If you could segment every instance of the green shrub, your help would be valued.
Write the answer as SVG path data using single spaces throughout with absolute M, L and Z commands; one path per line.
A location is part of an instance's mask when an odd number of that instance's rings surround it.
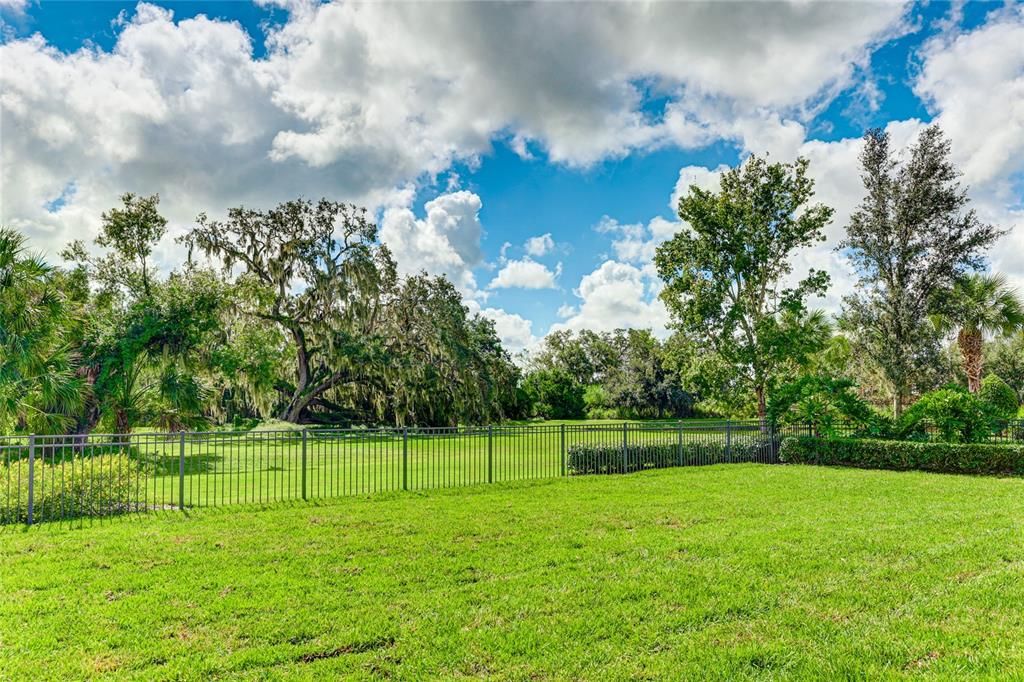
M 854 393 L 855 384 L 852 380 L 818 375 L 806 375 L 778 387 L 770 400 L 767 411 L 769 420 L 776 425 L 792 425 L 809 426 L 816 435 L 836 436 L 851 426 L 859 436 L 888 436 L 893 428 L 889 420 L 872 409 L 870 405 Z
M 132 457 L 124 454 L 106 454 L 83 458 L 78 457 L 61 460 L 58 456 L 53 463 L 38 458 L 33 467 L 33 488 L 34 520 L 40 521 L 116 515 L 140 510 L 145 506 L 140 500 L 146 488 L 145 474 Z M 0 523 L 27 522 L 28 500 L 28 459 L 17 459 L 0 467 L 0 480 L 11 482 L 11 488 L 0 491 Z
M 926 393 L 902 416 L 897 434 L 903 439 L 929 440 L 930 434 L 929 429 L 934 429 L 935 435 L 938 439 L 948 443 L 971 443 L 983 441 L 993 433 L 993 421 L 986 406 L 980 399 L 961 388 L 950 387 Z
M 775 444 L 771 439 L 738 439 L 727 447 L 724 441 L 718 442 L 695 443 L 631 444 L 624 450 L 622 445 L 573 445 L 568 448 L 567 466 L 571 475 L 628 473 L 649 469 L 733 462 L 763 462 L 769 460 Z
M 863 468 L 901 470 L 918 470 L 944 473 L 1014 475 L 1024 474 L 1024 445 L 985 444 L 975 443 L 960 444 L 936 442 L 919 442 L 840 438 L 823 439 L 803 436 L 783 439 L 779 457 L 785 463 L 847 466 Z
M 982 380 L 978 397 L 993 418 L 1000 421 L 1006 421 L 1012 419 L 1017 413 L 1019 406 L 1016 392 L 1008 384 L 995 374 L 989 374 Z

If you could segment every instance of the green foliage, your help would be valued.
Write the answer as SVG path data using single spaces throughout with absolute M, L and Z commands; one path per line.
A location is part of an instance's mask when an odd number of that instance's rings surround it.
M 1024 333 L 1020 333 L 1007 337 L 998 338 L 985 344 L 984 353 L 984 366 L 992 373 L 998 376 L 1008 383 L 1017 393 L 1019 402 L 1024 403 Z
M 783 439 L 779 457 L 785 462 L 795 464 L 806 464 L 900 470 L 918 470 L 945 473 L 1002 475 L 1024 475 L 1024 445 L 895 441 L 889 440 L 833 438 L 815 438 L 803 436 Z
M 584 390 L 584 402 L 587 419 L 613 419 L 618 416 L 618 412 L 613 405 L 610 404 L 607 393 L 601 384 L 590 384 Z
M 531 359 L 531 371 L 558 371 L 571 377 L 584 393 L 585 413 L 592 418 L 685 418 L 693 414 L 693 395 L 683 387 L 681 376 L 670 363 L 667 346 L 654 337 L 649 330 L 621 329 L 612 332 L 598 333 L 586 330 L 577 334 L 567 331 L 557 332 L 546 338 L 539 351 Z
M 91 400 L 77 420 L 77 430 L 87 431 L 101 424 L 107 429 L 126 433 L 142 423 L 165 429 L 199 428 L 207 425 L 207 401 L 215 394 L 209 389 L 210 361 L 221 339 L 222 315 L 231 293 L 213 271 L 190 268 L 161 278 L 149 258 L 164 235 L 167 221 L 158 212 L 159 197 L 122 196 L 124 207 L 105 212 L 95 245 L 105 250 L 99 255 L 90 252 L 81 241 L 72 243 L 62 255 L 75 265 L 70 278 L 85 285 L 77 287 L 75 333 L 83 375 L 91 382 Z
M 524 416 L 525 408 L 518 390 L 519 372 L 498 338 L 493 321 L 477 314 L 471 315 L 458 291 L 447 279 L 431 277 L 422 274 L 402 280 L 388 296 L 378 343 L 382 356 L 381 375 L 371 377 L 363 386 L 369 390 L 368 401 L 377 407 L 379 416 L 399 424 L 436 425 L 454 426 L 460 423 L 481 424 Z
M 631 473 L 644 470 L 680 466 L 708 465 L 717 463 L 762 461 L 771 442 L 746 439 L 726 446 L 724 438 L 719 441 L 700 443 L 693 442 L 637 445 L 631 444 L 625 448 L 620 445 L 572 445 L 567 450 L 567 467 L 571 475 Z
M 1008 285 L 1005 276 L 998 274 L 991 275 L 973 274 L 958 279 L 949 291 L 938 292 L 932 304 L 935 314 L 933 318 L 939 329 L 945 331 L 957 329 L 957 343 L 960 349 L 969 389 L 973 394 L 980 390 L 984 355 L 984 338 L 988 333 L 1008 337 L 1024 328 L 1024 306 L 1017 297 L 1016 291 Z
M 68 329 L 71 322 L 66 299 L 62 292 L 62 283 L 57 273 L 39 258 L 26 252 L 24 236 L 12 230 L 0 227 L 0 433 L 23 430 L 49 434 L 70 428 L 84 403 L 85 385 L 76 374 Z
M 151 281 L 149 296 L 132 301 L 124 308 L 101 308 L 93 311 L 90 328 L 83 343 L 82 354 L 86 364 L 92 366 L 97 414 L 113 431 L 124 433 L 141 424 L 152 424 L 167 430 L 194 429 L 206 426 L 205 407 L 211 392 L 200 376 L 205 366 L 209 366 L 209 353 L 221 328 L 220 314 L 227 301 L 227 291 L 213 274 L 204 270 L 172 275 L 165 282 Z
M 735 367 L 727 362 L 712 349 L 698 344 L 676 331 L 666 343 L 665 365 L 693 395 L 695 400 L 694 409 L 705 414 L 744 418 L 756 414 L 757 408 L 755 397 L 746 381 L 735 372 Z
M 679 385 L 678 377 L 667 369 L 661 346 L 656 338 L 647 330 L 630 329 L 616 332 L 612 342 L 619 351 L 614 363 L 605 373 L 603 385 L 608 403 L 616 407 L 620 417 L 643 418 L 684 418 L 692 415 L 693 397 Z
M 939 439 L 948 443 L 973 443 L 982 441 L 991 435 L 993 429 L 992 418 L 984 403 L 977 397 L 960 387 L 949 387 L 925 394 L 905 412 L 898 424 L 899 437 L 920 440 L 930 438 L 929 430 L 934 429 L 936 435 Z
M 33 499 L 35 521 L 109 516 L 144 510 L 138 491 L 145 488 L 145 473 L 132 457 L 126 454 L 106 454 L 83 457 L 46 454 L 41 448 L 33 467 L 34 475 Z M 23 452 L 20 458 L 13 460 L 5 466 L 0 462 L 0 480 L 13 482 L 15 487 L 8 491 L 5 504 L 0 506 L 0 523 L 21 523 L 27 521 L 28 493 L 28 471 L 27 454 Z
M 159 196 L 140 197 L 127 192 L 121 198 L 124 208 L 115 208 L 102 214 L 100 233 L 94 242 L 109 251 L 103 256 L 95 256 L 89 252 L 82 241 L 72 242 L 62 254 L 65 260 L 77 263 L 89 271 L 92 278 L 98 282 L 106 295 L 140 298 L 151 294 L 156 272 L 149 259 L 156 245 L 163 237 L 166 231 L 167 220 L 158 212 Z
M 249 315 L 267 325 L 275 325 L 291 339 L 295 367 L 290 377 L 280 377 L 279 389 L 285 397 L 277 415 L 282 420 L 296 422 L 331 391 L 364 381 L 363 368 L 380 361 L 377 324 L 383 293 L 395 283 L 395 265 L 387 249 L 376 243 L 377 229 L 362 208 L 323 199 L 316 203 L 306 200 L 288 201 L 267 212 L 240 207 L 229 210 L 227 221 L 215 221 L 200 213 L 196 227 L 183 238 L 191 254 L 195 249 L 220 260 L 225 276 L 231 276 L 238 265 L 243 272 L 233 282 L 244 292 L 237 304 Z
M 585 386 L 600 383 L 618 363 L 621 349 L 617 347 L 615 335 L 585 330 L 574 333 L 568 330 L 559 330 L 551 333 L 546 336 L 540 349 L 531 359 L 531 364 L 538 369 L 561 369 L 569 373 L 577 383 Z
M 906 401 L 916 388 L 934 386 L 929 376 L 939 364 L 940 338 L 928 315 L 937 292 L 950 288 L 964 273 L 982 267 L 984 251 L 1001 235 L 995 227 L 982 223 L 968 205 L 967 189 L 959 183 L 959 172 L 950 160 L 950 145 L 936 125 L 922 131 L 904 163 L 898 162 L 887 132 L 877 129 L 868 131 L 860 158 L 866 195 L 847 225 L 847 237 L 838 247 L 849 255 L 860 279 L 854 294 L 844 298 L 840 327 L 850 335 L 856 353 L 869 357 L 887 386 L 896 418 L 901 414 Z
M 746 389 L 756 396 L 759 414 L 764 414 L 771 382 L 783 365 L 798 363 L 824 343 L 820 317 L 808 318 L 805 303 L 808 296 L 824 294 L 829 281 L 827 273 L 812 271 L 792 288 L 782 286 L 792 272 L 792 253 L 824 240 L 823 228 L 830 222 L 833 210 L 820 204 L 809 205 L 814 190 L 805 158 L 791 164 L 773 163 L 752 155 L 742 166 L 723 174 L 719 193 L 693 186 L 679 202 L 679 217 L 690 225 L 656 249 L 655 263 L 665 286 L 661 295 L 678 329 L 697 344 L 714 351 L 729 367 Z
M 1016 393 L 1008 384 L 995 374 L 989 374 L 982 380 L 978 394 L 978 398 L 985 406 L 990 415 L 996 420 L 1003 421 L 1011 419 L 1016 415 L 1020 404 Z
M 852 425 L 859 434 L 880 436 L 890 431 L 891 425 L 854 392 L 855 383 L 848 379 L 836 379 L 826 376 L 808 375 L 782 385 L 777 389 L 768 408 L 768 416 L 772 423 L 810 425 L 816 435 L 834 436 L 839 434 L 839 426 Z
M 533 416 L 549 419 L 577 419 L 585 417 L 584 389 L 576 382 L 572 376 L 563 370 L 555 369 L 551 370 L 541 370 L 528 374 L 524 379 L 523 388 L 532 406 Z

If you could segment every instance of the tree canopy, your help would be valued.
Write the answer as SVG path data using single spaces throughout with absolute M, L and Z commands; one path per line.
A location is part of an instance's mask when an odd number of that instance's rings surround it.
M 894 414 L 900 414 L 918 376 L 926 373 L 929 366 L 936 364 L 940 340 L 928 317 L 936 292 L 951 288 L 960 277 L 983 266 L 985 250 L 1002 234 L 994 226 L 983 223 L 969 206 L 967 190 L 959 181 L 959 172 L 950 159 L 950 145 L 938 126 L 930 126 L 921 133 L 904 163 L 896 158 L 887 132 L 877 129 L 868 131 L 860 157 L 865 195 L 846 228 L 847 236 L 837 247 L 849 255 L 859 277 L 855 292 L 843 299 L 842 323 L 860 351 L 873 360 L 889 388 Z
M 688 226 L 658 248 L 654 261 L 665 286 L 660 296 L 670 311 L 676 329 L 708 349 L 755 395 L 758 416 L 765 417 L 769 389 L 779 369 L 790 362 L 797 362 L 821 343 L 817 321 L 807 316 L 806 298 L 824 293 L 830 280 L 825 272 L 812 270 L 802 279 L 789 285 L 793 254 L 824 239 L 823 229 L 830 222 L 833 210 L 821 204 L 810 204 L 814 190 L 805 158 L 791 164 L 773 163 L 753 155 L 739 167 L 724 173 L 717 193 L 693 185 L 679 201 L 679 216 Z

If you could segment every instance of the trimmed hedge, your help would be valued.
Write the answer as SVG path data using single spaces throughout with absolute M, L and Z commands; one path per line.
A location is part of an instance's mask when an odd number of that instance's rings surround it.
M 681 447 L 675 444 L 628 445 L 624 456 L 622 445 L 572 445 L 567 449 L 567 464 L 570 475 L 630 473 L 643 470 L 682 466 L 706 465 L 733 462 L 763 462 L 772 461 L 773 444 L 769 441 L 737 441 L 727 449 L 725 443 L 684 443 Z
M 834 438 L 825 439 L 802 436 L 787 438 L 783 441 L 780 451 L 780 459 L 787 463 L 846 466 L 862 468 L 900 470 L 917 470 L 946 473 L 1004 475 L 1024 475 L 1024 445 L 971 443 L 961 444 L 938 442 L 897 441 L 866 439 Z

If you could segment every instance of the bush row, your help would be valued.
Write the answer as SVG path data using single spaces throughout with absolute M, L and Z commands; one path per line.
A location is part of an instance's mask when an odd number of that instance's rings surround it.
M 918 470 L 944 473 L 1018 475 L 1024 474 L 1024 445 L 1004 444 L 924 442 L 842 438 L 817 438 L 803 436 L 783 439 L 778 458 L 787 463 L 847 466 L 865 468 L 899 470 Z
M 776 445 L 770 440 L 747 441 L 733 443 L 727 447 L 725 443 L 698 443 L 637 445 L 631 444 L 624 449 L 622 445 L 573 445 L 568 448 L 567 467 L 571 475 L 628 473 L 642 470 L 682 466 L 702 465 L 731 462 L 765 462 L 774 461 L 773 455 Z
M 101 455 L 89 458 L 81 458 L 53 464 L 36 461 L 34 465 L 33 497 L 34 517 L 37 521 L 107 516 L 142 510 L 144 505 L 140 500 L 146 484 L 145 475 L 134 460 L 125 455 Z M 0 490 L 0 524 L 21 523 L 27 521 L 28 501 L 28 465 L 24 459 L 0 467 L 0 481 L 6 481 L 8 486 Z

